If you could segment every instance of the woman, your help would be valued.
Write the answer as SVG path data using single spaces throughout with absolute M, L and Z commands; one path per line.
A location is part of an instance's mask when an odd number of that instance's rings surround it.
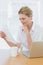
M 20 31 L 18 32 L 18 39 L 17 42 L 21 43 L 28 50 L 31 48 L 32 41 L 37 41 L 37 40 L 40 41 L 41 40 L 41 37 L 40 38 L 41 34 L 40 33 L 41 33 L 40 27 L 37 24 L 35 24 L 32 22 L 32 10 L 29 7 L 23 7 L 19 10 L 18 14 L 19 14 L 19 18 L 22 24 L 22 26 L 20 27 Z M 40 33 L 39 33 L 40 32 Z

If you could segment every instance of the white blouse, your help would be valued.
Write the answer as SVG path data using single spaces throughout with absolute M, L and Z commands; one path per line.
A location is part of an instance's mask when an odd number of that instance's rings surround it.
M 34 42 L 38 41 L 41 41 L 42 34 L 42 30 L 40 26 L 37 24 L 35 23 L 34 22 L 31 30 L 30 33 L 32 40 L 32 42 L 36 41 Z M 22 45 L 26 48 L 28 49 L 28 44 L 26 35 L 24 31 L 22 31 L 23 27 L 24 26 L 21 26 L 18 32 L 17 39 L 16 41 Z

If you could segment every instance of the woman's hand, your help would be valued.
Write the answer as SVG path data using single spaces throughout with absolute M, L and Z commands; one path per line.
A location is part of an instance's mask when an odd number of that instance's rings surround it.
M 4 39 L 6 39 L 6 34 L 4 32 L 0 31 L 0 37 Z
M 23 29 L 25 33 L 31 32 L 30 31 L 26 25 L 24 25 Z

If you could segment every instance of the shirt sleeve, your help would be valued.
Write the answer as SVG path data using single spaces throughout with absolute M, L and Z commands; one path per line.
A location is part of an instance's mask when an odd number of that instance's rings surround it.
M 33 43 L 34 42 L 41 41 L 42 39 L 42 28 L 39 26 L 37 26 L 34 30 L 32 35 L 31 35 Z

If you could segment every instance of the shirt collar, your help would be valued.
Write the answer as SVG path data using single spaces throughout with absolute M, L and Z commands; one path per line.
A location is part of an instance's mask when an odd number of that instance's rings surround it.
M 31 29 L 31 31 L 34 31 L 35 26 L 34 21 Z
M 35 25 L 34 21 L 30 32 L 33 31 L 34 31 Z M 23 30 L 23 25 L 21 25 L 21 29 Z

